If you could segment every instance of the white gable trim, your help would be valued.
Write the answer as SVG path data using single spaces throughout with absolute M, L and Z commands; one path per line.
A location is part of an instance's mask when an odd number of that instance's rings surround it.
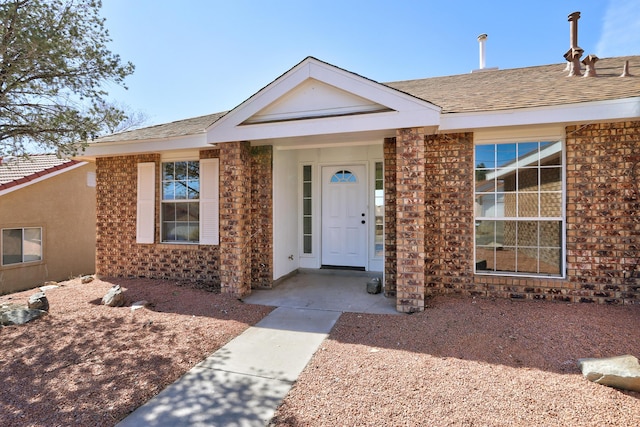
M 288 72 L 257 93 L 209 127 L 207 131 L 207 141 L 211 143 L 327 134 L 331 133 L 354 132 L 421 126 L 434 126 L 439 124 L 440 108 L 432 104 L 373 81 L 312 58 L 307 58 Z M 261 112 L 310 79 L 313 79 L 381 106 L 392 111 L 376 112 L 362 111 L 362 114 L 332 117 L 314 117 L 303 119 L 264 123 L 244 124 L 252 121 L 253 116 L 259 117 Z

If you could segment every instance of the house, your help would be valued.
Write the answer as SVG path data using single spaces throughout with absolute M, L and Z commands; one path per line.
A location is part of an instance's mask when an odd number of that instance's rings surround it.
M 48 281 L 66 280 L 74 276 L 93 273 L 95 268 L 95 164 L 60 158 L 52 154 L 38 154 L 23 158 L 10 158 L 0 159 L 0 249 L 2 256 L 0 263 L 0 294 L 29 289 Z
M 396 298 L 399 312 L 423 311 L 427 296 L 445 294 L 620 304 L 637 303 L 640 299 L 640 56 L 605 58 L 597 62 L 590 56 L 588 77 L 578 62 L 547 65 L 387 83 L 380 83 L 309 56 L 230 111 L 174 122 L 104 137 L 89 145 L 84 158 L 97 162 L 97 272 L 102 275 L 201 280 L 221 285 L 222 292 L 244 296 L 256 288 L 266 288 L 300 269 L 351 268 L 382 273 L 385 295 Z

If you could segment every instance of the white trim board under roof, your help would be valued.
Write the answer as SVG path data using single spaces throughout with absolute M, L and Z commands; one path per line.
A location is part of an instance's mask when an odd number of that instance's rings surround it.
M 293 137 L 416 127 L 438 126 L 440 119 L 440 108 L 428 102 L 310 57 L 308 57 L 213 124 L 207 129 L 207 141 L 211 143 Z

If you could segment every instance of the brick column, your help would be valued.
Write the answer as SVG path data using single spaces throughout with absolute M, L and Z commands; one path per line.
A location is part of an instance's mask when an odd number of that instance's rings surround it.
M 222 293 L 244 296 L 251 293 L 251 226 L 250 222 L 251 208 L 251 159 L 249 142 L 220 143 L 220 276 Z
M 384 221 L 384 248 L 385 273 L 384 277 L 385 283 L 385 296 L 390 297 L 396 296 L 396 278 L 397 270 L 396 247 L 396 138 L 385 138 L 383 147 L 384 157 L 384 208 L 385 212 Z
M 252 177 L 251 200 L 251 215 L 252 219 L 251 236 L 252 288 L 271 288 L 273 284 L 273 175 L 273 150 L 272 146 L 251 147 L 251 173 Z
M 425 271 L 424 267 L 425 229 L 425 166 L 426 162 L 425 151 L 425 128 L 398 129 L 396 140 L 396 246 L 397 268 L 397 310 L 408 313 L 422 311 L 425 305 Z

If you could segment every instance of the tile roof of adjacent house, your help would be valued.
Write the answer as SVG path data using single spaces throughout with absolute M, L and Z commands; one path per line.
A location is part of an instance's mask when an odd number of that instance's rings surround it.
M 74 160 L 61 158 L 54 154 L 38 154 L 31 155 L 27 158 L 4 158 L 0 163 L 0 191 L 5 190 L 12 187 L 30 182 L 47 175 L 73 166 L 82 162 Z
M 511 69 L 497 70 L 487 69 L 480 72 L 449 76 L 383 83 L 385 85 L 441 107 L 444 114 L 453 113 L 494 111 L 536 107 L 540 107 L 628 98 L 640 96 L 640 56 L 601 58 L 596 65 L 598 77 L 567 77 L 566 63 Z M 203 133 L 208 127 L 227 113 L 222 112 L 130 131 L 99 138 L 94 142 L 118 142 L 168 138 Z M 625 61 L 629 61 L 631 76 L 621 78 Z

